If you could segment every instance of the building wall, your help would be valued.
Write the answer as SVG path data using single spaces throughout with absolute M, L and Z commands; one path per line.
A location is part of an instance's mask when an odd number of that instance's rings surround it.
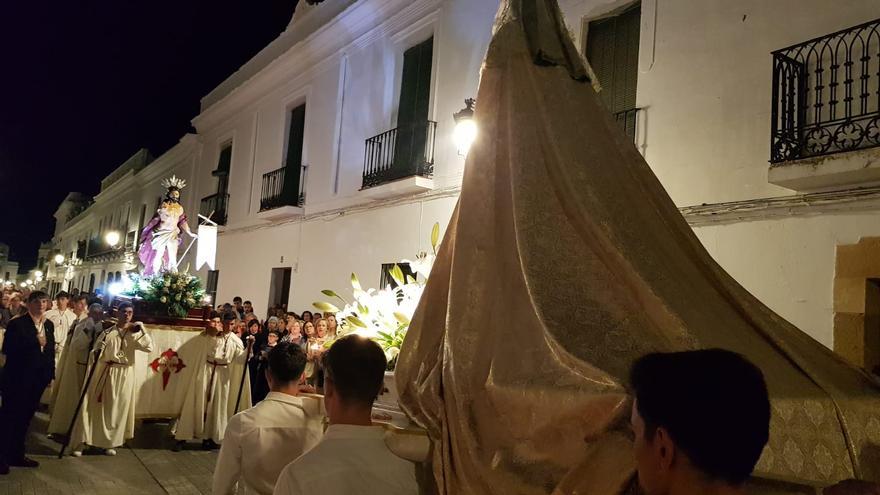
M 728 224 L 701 226 L 695 227 L 695 232 L 709 252 L 738 282 L 777 313 L 828 347 L 833 345 L 833 281 L 835 277 L 835 254 L 838 246 L 857 243 L 861 237 L 880 235 L 880 228 L 875 211 L 827 213 L 819 215 L 759 219 Z
M 637 106 L 645 109 L 642 116 L 645 126 L 639 143 L 647 160 L 677 205 L 684 206 L 793 194 L 790 190 L 767 183 L 772 79 L 770 52 L 878 18 L 877 2 L 873 0 L 843 0 L 830 9 L 828 2 L 820 0 L 745 0 L 734 2 L 722 0 L 643 0 L 637 99 Z M 583 45 L 585 23 L 632 1 L 561 0 L 569 27 Z
M 378 285 L 381 264 L 414 257 L 420 248 L 427 248 L 431 226 L 438 221 L 444 229 L 452 212 L 465 161 L 452 145 L 453 114 L 464 107 L 464 99 L 476 95 L 480 65 L 489 40 L 497 2 L 418 0 L 385 2 L 381 9 L 369 0 L 356 3 L 333 22 L 311 34 L 308 43 L 298 45 L 223 98 L 212 92 L 212 102 L 193 122 L 206 146 L 198 171 L 200 198 L 216 192 L 217 182 L 209 173 L 216 167 L 220 146 L 233 138 L 229 215 L 218 241 L 218 304 L 238 295 L 251 300 L 262 316 L 267 308 L 272 268 L 293 267 L 289 307 L 298 311 L 311 308 L 313 302 L 325 299 L 319 291 L 330 287 L 345 294 L 350 286 L 350 274 L 357 271 L 366 285 Z M 434 40 L 430 119 L 438 122 L 435 150 L 434 190 L 419 197 L 404 197 L 377 202 L 361 191 L 365 140 L 395 127 L 404 50 L 432 36 Z M 258 218 L 262 174 L 284 166 L 290 109 L 306 103 L 303 163 L 308 165 L 304 217 L 285 222 L 268 222 Z M 304 64 L 305 55 L 322 50 L 331 54 Z M 299 6 L 307 11 L 336 5 L 332 0 L 316 7 Z M 295 17 L 290 29 L 299 28 Z M 330 48 L 322 44 L 325 35 Z
M 251 298 L 262 312 L 268 298 L 271 267 L 294 267 L 290 304 L 297 311 L 307 308 L 323 288 L 347 288 L 349 271 L 371 273 L 382 263 L 410 255 L 419 238 L 413 235 L 435 219 L 415 220 L 415 207 L 435 210 L 436 221 L 450 216 L 464 163 L 451 144 L 452 114 L 463 106 L 463 99 L 475 95 L 498 0 L 426 0 L 390 2 L 330 0 L 310 9 L 332 8 L 336 17 L 321 27 L 303 21 L 309 35 L 297 37 L 297 17 L 283 36 L 290 47 L 273 61 L 262 60 L 263 70 L 249 65 L 248 79 L 224 83 L 203 102 L 203 112 L 193 121 L 206 146 L 199 168 L 199 197 L 214 193 L 217 181 L 211 177 L 222 141 L 234 138 L 229 220 L 219 239 L 218 267 L 221 271 L 218 298 L 225 301 L 236 295 Z M 741 1 L 643 0 L 637 105 L 643 109 L 635 143 L 679 207 L 791 195 L 795 192 L 768 183 L 772 51 L 876 18 L 874 0 L 847 0 L 834 10 L 819 0 Z M 878 233 L 870 220 L 876 208 L 863 211 L 820 212 L 808 215 L 764 216 L 758 212 L 746 221 L 700 224 L 694 230 L 718 262 L 768 306 L 828 346 L 833 344 L 832 286 L 835 246 Z M 406 204 L 375 204 L 360 191 L 365 139 L 394 127 L 403 50 L 433 34 L 435 43 L 430 117 L 437 122 L 434 192 Z M 304 162 L 309 165 L 304 219 L 275 224 L 258 219 L 261 175 L 283 165 L 288 110 L 303 101 L 307 102 Z M 631 5 L 631 0 L 559 0 L 568 26 L 583 51 L 587 22 Z
M 231 302 L 236 295 L 251 300 L 259 317 L 265 317 L 268 304 L 272 268 L 292 268 L 292 276 L 288 308 L 293 311 L 314 310 L 312 303 L 329 299 L 319 292 L 324 289 L 332 289 L 346 297 L 350 295 L 350 274 L 356 272 L 365 288 L 378 287 L 382 263 L 392 263 L 414 258 L 419 251 L 430 250 L 430 232 L 435 222 L 441 224 L 441 234 L 445 231 L 456 200 L 455 196 L 445 197 L 322 216 L 276 226 L 251 229 L 224 235 L 218 244 L 219 278 L 218 303 Z

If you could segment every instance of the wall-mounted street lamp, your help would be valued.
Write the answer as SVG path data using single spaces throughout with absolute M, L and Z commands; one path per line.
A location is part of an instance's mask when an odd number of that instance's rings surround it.
M 65 259 L 63 255 L 59 253 L 54 256 L 54 261 L 56 265 L 60 265 L 64 263 Z
M 43 277 L 43 272 L 39 270 L 38 270 L 34 272 L 34 276 L 39 279 Z
M 453 133 L 453 140 L 458 150 L 459 155 L 466 156 L 477 135 L 477 127 L 474 118 L 474 113 L 475 99 L 469 97 L 465 102 L 466 107 L 453 115 L 456 124 Z
M 115 248 L 117 247 L 120 241 L 120 236 L 119 232 L 115 231 L 110 231 L 105 234 L 105 240 L 110 247 Z

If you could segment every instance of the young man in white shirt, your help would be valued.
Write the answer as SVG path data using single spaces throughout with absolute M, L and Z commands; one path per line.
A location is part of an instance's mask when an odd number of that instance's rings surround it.
M 384 429 L 380 426 L 373 426 L 371 419 L 372 404 L 381 391 L 387 363 L 383 351 L 375 342 L 353 333 L 336 340 L 323 357 L 325 376 L 325 407 L 331 423 L 319 444 L 286 467 L 280 474 L 274 490 L 274 495 L 320 494 L 325 495 L 346 494 L 373 495 L 409 495 L 418 493 L 414 464 L 396 456 L 389 450 L 384 441 Z
M 320 441 L 323 431 L 323 417 L 317 400 L 297 397 L 307 358 L 303 350 L 297 345 L 282 343 L 272 349 L 268 356 L 268 364 L 265 374 L 271 390 L 262 402 L 253 407 L 235 415 L 229 421 L 214 473 L 212 494 L 224 495 L 236 493 L 236 484 L 240 485 L 238 493 L 272 494 L 278 475 L 286 465 L 313 447 Z
M 77 320 L 77 316 L 68 305 L 70 298 L 68 292 L 62 291 L 55 296 L 56 303 L 56 307 L 46 312 L 45 317 L 54 323 L 54 333 L 56 345 L 55 350 L 55 358 L 56 374 L 59 374 L 59 362 L 61 354 L 67 342 L 67 336 L 72 330 Z

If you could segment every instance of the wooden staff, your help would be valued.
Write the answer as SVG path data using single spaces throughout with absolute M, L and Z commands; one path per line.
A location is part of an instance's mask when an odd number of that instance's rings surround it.
M 58 459 L 62 458 L 65 450 L 70 443 L 72 434 L 87 393 L 94 374 L 105 347 L 104 343 L 109 332 L 106 330 L 102 330 L 103 335 L 98 348 L 89 353 L 94 355 L 94 362 L 89 370 L 87 378 L 83 388 L 72 419 L 65 438 L 58 454 Z
M 249 361 L 251 354 L 254 341 L 252 336 L 247 336 L 248 342 L 244 366 L 241 378 L 233 415 L 238 412 L 244 384 L 247 374 L 249 365 Z

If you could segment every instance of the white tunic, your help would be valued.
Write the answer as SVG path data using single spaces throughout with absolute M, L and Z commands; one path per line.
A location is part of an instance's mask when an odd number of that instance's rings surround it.
M 55 339 L 56 345 L 55 349 L 56 381 L 58 377 L 58 370 L 61 354 L 67 342 L 67 335 L 72 329 L 77 320 L 75 313 L 69 309 L 62 311 L 55 309 L 51 309 L 45 313 L 45 317 L 53 322 Z
M 177 440 L 210 439 L 218 443 L 222 443 L 229 418 L 235 413 L 234 409 L 242 373 L 246 373 L 244 366 L 246 358 L 244 345 L 241 339 L 231 332 L 213 337 L 204 332 L 191 341 L 195 348 L 191 354 L 195 358 L 194 365 L 202 368 L 193 373 L 193 380 L 187 393 L 174 433 Z M 244 385 L 238 410 L 248 409 L 251 404 L 249 381 L 245 375 Z
M 384 429 L 380 426 L 335 425 L 330 425 L 319 444 L 287 466 L 278 478 L 274 491 L 274 495 L 303 494 L 320 494 L 325 495 L 348 494 L 371 495 L 414 495 L 418 493 L 414 464 L 394 455 L 384 443 Z
M 277 392 L 271 392 L 259 404 L 235 415 L 229 421 L 214 473 L 212 493 L 216 495 L 234 494 L 238 483 L 238 493 L 253 494 L 272 494 L 275 482 L 284 467 L 319 442 L 323 432 L 323 416 L 318 399 L 297 397 Z
M 123 445 L 126 440 L 134 437 L 136 395 L 134 369 L 136 351 L 152 352 L 152 339 L 140 322 L 134 322 L 142 330 L 134 333 L 114 326 L 107 333 L 105 339 L 100 336 L 96 339 L 95 348 L 100 348 L 103 342 L 104 348 L 89 386 L 77 425 L 72 446 L 81 443 L 102 448 L 113 448 Z
M 87 363 L 94 336 L 101 334 L 102 330 L 101 322 L 96 322 L 88 317 L 78 322 L 72 332 L 68 333 L 68 341 L 61 356 L 59 368 L 56 368 L 56 378 L 53 388 L 52 412 L 48 428 L 48 433 L 66 435 L 82 390 L 88 363 Z

